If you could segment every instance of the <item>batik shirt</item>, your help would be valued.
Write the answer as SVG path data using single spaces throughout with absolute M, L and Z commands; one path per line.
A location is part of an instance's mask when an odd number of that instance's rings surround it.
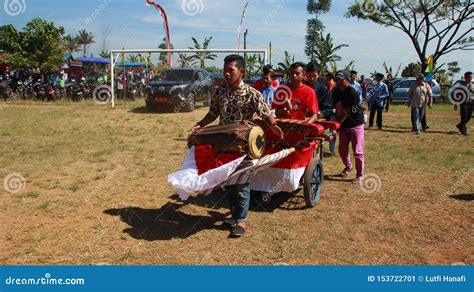
M 232 90 L 227 84 L 218 88 L 217 92 L 213 95 L 210 105 L 210 112 L 216 116 L 220 117 L 220 125 L 228 124 L 244 120 L 253 120 L 254 114 L 264 117 L 269 116 L 271 112 L 268 106 L 265 102 L 260 92 L 242 82 L 236 90 Z

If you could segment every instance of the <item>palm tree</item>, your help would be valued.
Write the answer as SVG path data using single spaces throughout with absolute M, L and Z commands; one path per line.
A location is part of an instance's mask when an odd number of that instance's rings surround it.
M 134 54 L 130 54 L 127 59 L 128 59 L 128 62 L 135 63 L 135 62 L 139 62 L 139 56 Z
M 260 55 L 256 54 L 252 54 L 254 55 L 247 56 L 246 61 L 246 75 L 248 79 L 254 75 L 257 75 L 261 68 L 263 64 L 263 61 Z
M 79 45 L 77 41 L 77 37 L 72 35 L 67 34 L 63 39 L 63 46 L 67 53 L 72 54 L 75 52 L 77 52 L 79 49 Z
M 352 71 L 355 70 L 355 62 L 356 61 L 352 60 L 345 66 L 344 65 L 344 70 L 348 71 Z M 339 69 L 336 62 L 331 60 L 330 65 L 331 72 L 335 72 L 339 71 Z
M 106 50 L 102 50 L 99 54 L 100 57 L 102 58 L 106 58 L 110 57 L 110 52 L 109 52 Z
M 181 53 L 179 53 L 179 60 L 180 66 L 181 68 L 185 68 L 190 67 L 192 62 L 194 58 L 193 56 L 189 56 Z
M 293 65 L 295 58 L 294 56 L 290 56 L 288 52 L 286 51 L 284 51 L 284 56 L 285 54 L 284 61 L 285 62 L 278 63 L 278 67 L 280 71 L 284 72 L 284 76 L 286 79 L 288 75 L 288 71 L 292 63 Z
M 82 45 L 83 56 L 86 56 L 86 52 L 87 48 L 90 44 L 95 43 L 94 37 L 93 34 L 88 32 L 84 29 L 83 29 L 79 31 L 77 37 L 77 43 L 80 45 Z
M 159 54 L 159 59 L 162 64 L 168 64 L 168 53 L 163 53 L 163 52 Z M 162 42 L 158 47 L 160 49 L 167 49 L 167 47 L 166 38 L 164 38 L 163 37 Z M 170 49 L 174 49 L 173 44 L 170 44 Z
M 203 69 L 205 68 L 205 60 L 214 60 L 218 56 L 209 52 L 196 52 L 192 57 L 194 58 L 199 65 L 200 68 Z M 208 49 L 209 44 L 212 39 L 212 36 L 208 38 L 207 37 L 205 38 L 202 47 L 193 36 L 192 38 L 194 45 L 194 47 L 189 47 L 189 49 Z
M 336 46 L 334 46 L 332 37 L 330 33 L 327 34 L 325 38 L 321 32 L 316 38 L 317 42 L 316 43 L 317 50 L 313 53 L 315 58 L 321 66 L 323 72 L 327 72 L 327 67 L 328 63 L 340 61 L 342 58 L 335 53 L 343 47 L 348 47 L 347 43 Z

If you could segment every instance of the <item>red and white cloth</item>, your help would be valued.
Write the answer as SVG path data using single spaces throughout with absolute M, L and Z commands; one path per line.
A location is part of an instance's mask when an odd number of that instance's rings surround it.
M 267 149 L 265 156 L 259 159 L 249 160 L 244 160 L 246 156 L 244 155 L 224 153 L 217 153 L 210 145 L 194 146 L 189 150 L 180 170 L 168 176 L 168 181 L 174 188 L 181 199 L 186 200 L 190 195 L 200 193 L 209 194 L 217 186 L 222 186 L 246 183 L 250 181 L 252 190 L 270 192 L 278 192 L 282 191 L 289 192 L 296 190 L 306 167 L 311 159 L 316 143 L 313 142 L 310 147 L 300 150 L 291 153 L 288 149 L 282 150 L 274 148 Z

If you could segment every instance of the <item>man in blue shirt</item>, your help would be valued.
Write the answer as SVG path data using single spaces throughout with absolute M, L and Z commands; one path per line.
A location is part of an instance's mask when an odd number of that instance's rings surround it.
M 374 116 L 377 111 L 377 125 L 379 130 L 382 130 L 382 116 L 384 105 L 384 101 L 389 95 L 388 87 L 383 81 L 384 75 L 380 73 L 376 73 L 376 79 L 377 83 L 375 85 L 367 94 L 367 98 L 371 106 L 370 109 L 369 128 L 373 128 Z
M 263 84 L 263 88 L 259 90 L 262 94 L 264 98 L 265 103 L 269 105 L 271 105 L 273 101 L 276 90 L 273 86 L 273 81 L 271 72 L 265 72 L 262 77 Z
M 357 72 L 355 71 L 351 71 L 350 74 L 351 74 L 350 77 L 349 85 L 354 88 L 359 96 L 359 104 L 362 104 L 363 100 L 362 88 L 360 84 L 356 81 L 357 77 Z

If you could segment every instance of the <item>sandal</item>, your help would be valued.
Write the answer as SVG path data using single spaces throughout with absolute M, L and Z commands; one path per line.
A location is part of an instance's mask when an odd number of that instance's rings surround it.
M 248 226 L 247 224 L 243 225 L 245 226 L 237 225 L 232 229 L 230 236 L 233 237 L 242 237 L 248 230 Z

